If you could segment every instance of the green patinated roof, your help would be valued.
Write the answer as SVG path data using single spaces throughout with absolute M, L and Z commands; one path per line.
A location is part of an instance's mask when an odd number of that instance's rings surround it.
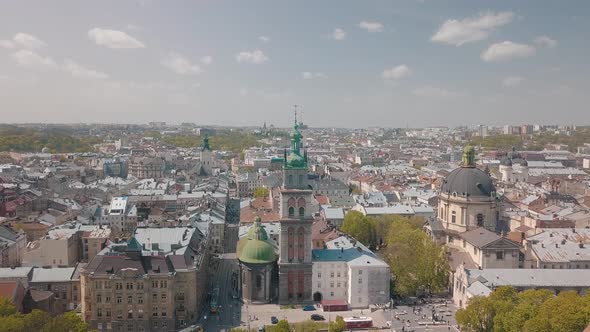
M 299 130 L 299 126 L 296 119 L 296 114 L 295 116 L 294 127 L 291 136 L 291 152 L 287 157 L 285 161 L 285 168 L 307 168 L 307 162 L 306 158 L 301 155 L 301 147 L 302 147 L 301 143 L 302 135 Z
M 253 226 L 251 227 L 246 236 L 239 240 L 237 246 L 237 254 L 240 261 L 245 263 L 262 264 L 270 263 L 276 261 L 278 257 L 273 246 L 269 240 L 268 235 L 260 223 L 260 218 L 257 219 Z
M 127 249 L 128 251 L 135 250 L 142 250 L 142 246 L 134 236 L 130 238 L 127 243 Z

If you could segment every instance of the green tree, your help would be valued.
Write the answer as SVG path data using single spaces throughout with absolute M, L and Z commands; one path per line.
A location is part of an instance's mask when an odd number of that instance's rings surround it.
M 582 331 L 590 323 L 590 317 L 588 314 L 590 310 L 589 304 L 586 298 L 582 298 L 574 291 L 564 291 L 557 296 L 549 298 L 541 304 L 537 315 L 525 323 L 525 332 L 533 332 L 532 328 L 544 327 L 549 326 L 551 331 L 558 332 L 569 332 Z
M 265 187 L 256 187 L 254 191 L 254 197 L 257 198 L 264 198 L 268 197 L 269 193 L 269 189 Z
M 350 235 L 363 244 L 369 247 L 376 247 L 377 243 L 376 238 L 377 240 L 375 225 L 372 219 L 365 216 L 361 213 L 357 211 L 350 211 L 345 215 L 343 223 L 340 230 Z
M 394 293 L 402 297 L 436 293 L 442 291 L 446 288 L 448 280 L 448 267 L 446 251 L 444 247 L 436 244 L 428 235 L 424 233 L 415 220 L 407 220 L 403 218 L 395 218 L 390 224 L 386 240 L 387 245 L 383 253 L 390 266 L 391 271 L 394 276 Z
M 24 316 L 24 326 L 26 331 L 40 331 L 49 320 L 50 322 L 51 316 L 47 312 L 40 310 L 35 309 L 30 313 Z
M 42 332 L 64 331 L 75 332 L 84 332 L 88 331 L 88 326 L 74 311 L 70 311 L 58 316 L 57 316 L 52 319 L 43 327 Z
M 2 297 L 0 297 L 0 317 L 4 317 L 16 314 L 17 311 L 16 308 L 10 299 Z
M 471 298 L 467 307 L 463 309 L 459 309 L 456 313 L 456 320 L 462 331 L 477 332 L 489 332 L 493 331 L 494 311 L 492 301 L 486 297 L 475 296 Z
M 335 321 L 330 323 L 329 328 L 329 332 L 342 332 L 346 329 L 346 325 L 343 319 L 343 317 L 337 315 Z
M 290 326 L 287 320 L 283 319 L 278 322 L 274 330 L 276 332 L 290 332 L 291 330 Z

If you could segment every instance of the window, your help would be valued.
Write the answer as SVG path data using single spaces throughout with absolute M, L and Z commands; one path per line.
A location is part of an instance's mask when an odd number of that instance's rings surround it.
M 341 283 L 339 282 L 337 282 L 337 286 L 338 288 L 341 287 Z
M 363 274 L 363 270 L 359 270 L 359 273 L 357 274 L 362 275 Z
M 111 296 L 106 296 L 105 299 L 105 303 L 110 303 L 111 298 L 109 297 Z
M 292 184 L 293 182 L 293 175 L 289 175 L 288 178 L 288 184 Z
M 144 287 L 143 282 L 138 282 L 137 285 L 137 289 L 143 289 Z
M 330 292 L 330 296 L 333 297 L 334 296 L 334 292 Z
M 334 286 L 334 282 L 330 282 L 330 287 L 333 288 Z
M 133 283 L 129 282 L 127 282 L 126 285 L 126 289 L 130 290 L 131 289 L 132 291 L 133 287 Z
M 317 285 L 318 288 L 321 288 L 321 282 L 318 282 Z
M 138 296 L 137 302 L 139 303 L 137 304 L 143 304 L 143 296 Z
M 158 308 L 156 307 L 154 307 L 152 311 L 152 315 L 153 317 L 157 317 L 158 313 Z
M 96 299 L 97 303 L 101 303 L 102 302 L 102 298 L 100 294 L 98 295 L 97 296 L 97 301 Z
M 152 301 L 155 302 L 157 301 L 157 294 L 155 293 L 153 294 L 152 295 Z
M 321 278 L 321 272 L 318 272 L 318 278 Z
M 162 302 L 166 302 L 167 298 L 167 294 L 161 294 L 161 298 Z
M 479 213 L 476 217 L 477 221 L 477 226 L 482 227 L 484 226 L 484 218 L 483 214 Z
M 161 313 L 162 318 L 163 317 L 166 317 L 167 314 L 165 310 L 164 309 Z
M 132 304 L 133 302 L 132 300 L 132 296 L 128 296 L 128 301 L 127 302 L 128 304 Z
M 99 308 L 97 310 L 97 317 L 102 317 L 102 310 L 103 309 Z
M 123 317 L 122 310 L 117 310 L 117 317 L 118 319 L 122 319 Z
M 134 327 L 133 323 L 128 323 L 127 327 L 127 331 L 134 331 Z
M 294 207 L 289 207 L 288 212 L 289 217 L 294 217 L 295 212 L 294 211 Z
M 305 215 L 305 209 L 304 207 L 300 207 L 299 210 L 299 217 L 304 217 Z
M 452 211 L 451 216 L 451 221 L 452 223 L 456 223 L 456 211 Z
M 121 304 L 122 302 L 122 297 L 121 296 L 117 296 L 116 301 L 117 304 Z
M 362 284 L 362 278 L 359 278 L 358 281 L 359 284 Z
M 106 317 L 111 317 L 111 313 L 110 309 L 107 309 L 106 312 Z
M 160 283 L 160 288 L 167 288 L 167 282 L 166 280 L 162 280 Z
M 152 288 L 158 288 L 158 281 L 152 281 Z
M 116 289 L 120 290 L 121 288 L 122 290 L 122 283 L 117 282 L 116 285 Z
M 341 273 L 339 272 L 337 272 L 337 277 L 341 277 Z
M 163 328 L 167 328 L 167 323 L 168 322 L 164 321 L 163 320 L 162 325 Z
M 332 278 L 334 278 L 334 273 L 335 272 L 331 271 L 330 276 Z
M 498 260 L 502 260 L 504 259 L 504 255 L 503 251 L 497 251 L 496 254 L 496 259 Z
M 132 310 L 129 310 L 128 313 L 127 317 L 128 319 L 132 319 L 133 318 L 133 314 Z

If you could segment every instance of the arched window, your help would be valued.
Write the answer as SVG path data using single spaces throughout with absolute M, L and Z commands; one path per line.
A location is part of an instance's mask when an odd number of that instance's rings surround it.
M 294 271 L 289 271 L 288 274 L 288 298 L 291 299 L 293 298 L 294 289 L 293 284 L 294 286 L 294 280 L 295 278 Z
M 305 209 L 304 207 L 300 207 L 299 210 L 299 217 L 303 218 L 305 215 Z
M 305 239 L 303 227 L 299 227 L 298 232 L 298 238 L 297 242 L 298 246 L 298 259 L 301 263 L 304 259 Z
M 294 206 L 293 208 L 292 206 L 288 208 L 288 213 L 289 217 L 294 217 L 295 213 L 295 211 Z
M 292 185 L 291 184 L 293 183 L 293 177 L 290 173 L 290 175 L 288 175 L 288 184 Z
M 289 227 L 288 230 L 288 260 L 290 263 L 293 259 L 294 257 L 294 229 L 291 227 Z
M 300 197 L 297 201 L 297 206 L 300 207 L 305 207 L 306 203 L 305 199 L 302 197 Z
M 483 214 L 479 213 L 476 217 L 477 221 L 477 226 L 482 227 L 484 226 L 484 218 Z
M 256 278 L 256 288 L 261 288 L 262 286 L 262 277 L 259 275 L 257 275 Z

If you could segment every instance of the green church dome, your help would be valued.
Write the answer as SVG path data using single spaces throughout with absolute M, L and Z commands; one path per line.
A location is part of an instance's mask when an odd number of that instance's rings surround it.
M 256 264 L 267 264 L 276 261 L 278 257 L 273 246 L 270 242 L 267 234 L 260 222 L 260 218 L 257 218 L 254 224 L 243 238 L 238 241 L 237 250 L 237 255 L 240 262 Z

